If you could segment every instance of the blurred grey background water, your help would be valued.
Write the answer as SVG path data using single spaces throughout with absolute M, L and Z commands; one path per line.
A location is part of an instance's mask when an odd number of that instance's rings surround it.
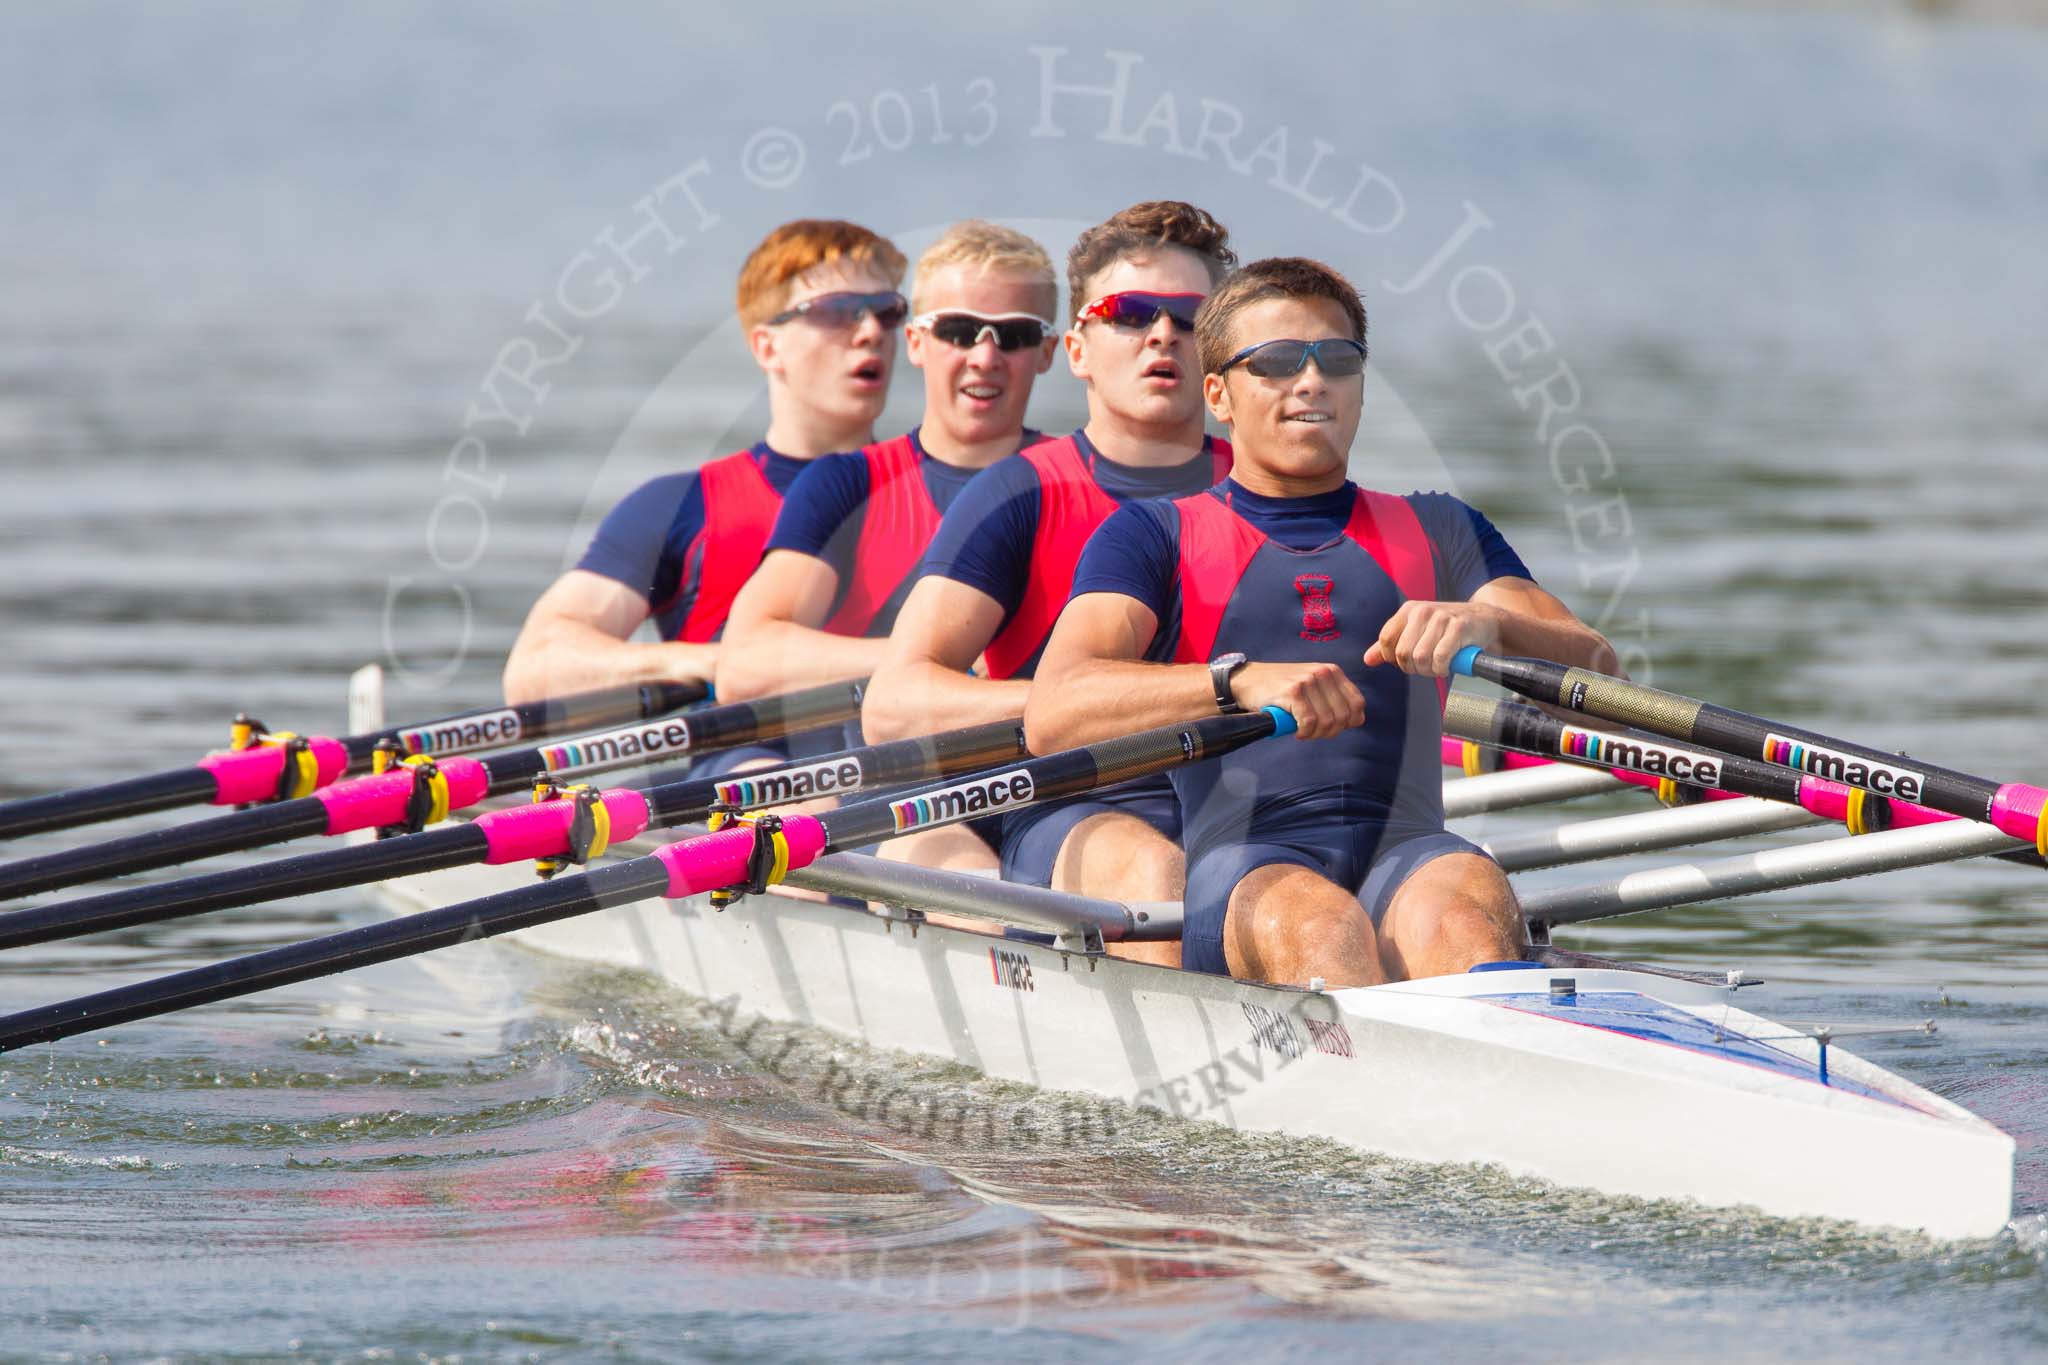
M 525 606 L 579 548 L 593 517 L 639 478 L 751 440 L 765 409 L 728 317 L 736 263 L 767 227 L 795 215 L 853 216 L 914 245 L 967 214 L 1037 226 L 1057 254 L 1074 229 L 1140 197 L 1190 197 L 1224 217 L 1244 254 L 1311 253 L 1354 275 L 1373 310 L 1373 408 L 1355 456 L 1361 478 L 1452 486 L 1495 516 L 1535 568 L 1662 685 L 2000 777 L 2043 777 L 2048 417 L 2048 29 L 1893 8 L 1447 4 L 1250 10 L 718 12 L 656 6 L 9 6 L 0 22 L 0 797 L 188 762 L 244 707 L 281 726 L 334 731 L 347 669 L 380 656 L 398 672 L 393 710 L 421 716 L 484 702 Z M 1997 865 L 1955 867 L 1676 914 L 1577 935 L 1573 945 L 1769 975 L 1771 1013 L 1860 1024 L 1939 1017 L 1935 1041 L 1874 1037 L 1859 1049 L 1995 1119 L 2022 1139 L 2016 1225 L 1995 1244 L 1956 1249 L 1628 1205 L 1199 1130 L 1143 1129 L 1097 1151 L 1017 1135 L 943 1151 L 758 1070 L 702 1014 L 648 986 L 484 946 L 0 1060 L 0 1356 L 704 1358 L 1372 1354 L 1622 1357 L 2028 1355 L 2048 1347 L 2044 897 L 2036 880 Z M 8 1010 L 364 919 L 368 901 L 344 893 L 11 955 L 0 966 Z M 1005 1115 L 1038 1101 L 958 1076 L 868 1059 L 905 1083 L 960 1089 Z M 1056 373 L 1032 413 L 1049 430 L 1078 420 L 1077 388 Z M 899 375 L 889 424 L 913 420 L 917 388 Z

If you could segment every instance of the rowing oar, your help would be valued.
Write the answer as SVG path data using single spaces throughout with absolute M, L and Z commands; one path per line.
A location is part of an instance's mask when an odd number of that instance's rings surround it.
M 1641 735 L 1581 729 L 1531 707 L 1453 691 L 1444 710 L 1444 730 L 1461 741 L 1521 752 L 1502 755 L 1510 766 L 1556 762 L 1608 770 L 1617 780 L 1651 789 L 1666 805 L 1745 796 L 1790 804 L 1823 819 L 1844 824 L 1854 833 L 1944 821 L 1960 817 L 1908 801 L 1878 798 L 1863 789 L 1731 754 L 1664 743 Z
M 690 714 L 660 717 L 612 731 L 475 758 L 430 759 L 423 754 L 375 775 L 343 781 L 309 795 L 169 828 L 0 864 L 0 900 L 306 837 L 397 826 L 414 831 L 487 798 L 528 788 L 541 773 L 591 772 L 648 763 L 653 757 L 726 748 L 846 720 L 858 714 L 862 684 L 842 682 L 747 702 L 720 704 Z
M 1959 817 L 1908 802 L 1882 799 L 1856 788 L 1734 755 L 1666 743 L 1638 734 L 1583 730 L 1533 707 L 1453 691 L 1444 714 L 1446 762 L 1479 771 L 1494 763 L 1526 773 L 1559 764 L 1611 774 L 1617 780 L 1650 788 L 1671 809 L 1564 825 L 1546 832 L 1484 839 L 1485 850 L 1507 871 L 1517 871 L 1792 829 L 1832 820 L 1856 834 L 1954 821 Z M 2037 869 L 2048 863 L 2031 848 L 1996 855 Z
M 0 950 L 466 865 L 540 860 L 549 873 L 561 860 L 581 864 L 650 828 L 666 828 L 702 819 L 718 810 L 745 810 L 913 782 L 994 766 L 1026 755 L 1020 723 L 1009 721 L 881 744 L 723 778 L 686 778 L 641 789 L 584 789 L 526 806 L 487 812 L 465 823 L 154 885 L 0 915 Z
M 1765 763 L 1857 788 L 1883 800 L 1896 822 L 1899 803 L 1911 803 L 1956 817 L 1990 824 L 2010 837 L 2030 842 L 2041 855 L 2048 856 L 2048 789 L 2022 783 L 2000 783 L 1782 724 L 1591 671 L 1535 659 L 1495 657 L 1470 646 L 1457 654 L 1452 671 L 1488 680 L 1531 699 L 1740 756 L 1754 755 Z M 1872 821 L 1867 799 L 1863 820 Z
M 656 896 L 675 898 L 736 888 L 761 889 L 830 852 L 1067 796 L 1231 752 L 1257 740 L 1294 730 L 1293 718 L 1277 708 L 1160 728 L 1028 760 L 913 793 L 873 798 L 815 815 L 763 816 L 666 846 L 650 855 L 594 868 L 583 873 L 0 1017 L 0 1053 L 469 941 L 498 935 Z
M 450 755 L 660 716 L 703 699 L 709 690 L 702 682 L 646 684 L 607 688 L 513 706 L 479 709 L 404 727 L 392 727 L 338 739 L 265 732 L 260 723 L 238 715 L 229 751 L 212 754 L 191 765 L 156 774 L 0 803 L 0 840 L 192 805 L 237 805 L 305 797 L 343 776 L 367 768 L 380 744 L 391 738 L 405 754 Z

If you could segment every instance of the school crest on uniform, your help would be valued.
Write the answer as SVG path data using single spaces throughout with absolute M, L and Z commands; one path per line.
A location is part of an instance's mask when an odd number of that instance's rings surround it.
M 1311 641 L 1328 641 L 1338 638 L 1340 631 L 1331 598 L 1334 582 L 1329 576 L 1320 574 L 1301 574 L 1294 579 L 1294 585 L 1301 598 L 1302 614 L 1300 638 Z

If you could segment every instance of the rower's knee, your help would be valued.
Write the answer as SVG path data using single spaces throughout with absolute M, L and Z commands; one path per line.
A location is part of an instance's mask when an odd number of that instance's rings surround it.
M 1136 900 L 1177 900 L 1184 894 L 1186 870 L 1185 855 L 1179 847 L 1145 826 L 1145 837 L 1134 840 L 1119 866 L 1127 887 L 1121 898 Z
M 1481 962 L 1519 958 L 1526 939 L 1517 902 L 1503 872 L 1493 861 L 1478 854 L 1451 854 L 1426 862 L 1401 884 L 1381 921 L 1380 958 L 1390 979 L 1461 973 Z
M 1308 870 L 1291 864 L 1273 864 L 1256 868 L 1237 883 L 1228 902 L 1225 937 L 1227 963 L 1235 976 L 1302 985 L 1317 975 L 1334 985 L 1366 985 L 1382 979 L 1377 965 L 1376 934 L 1369 915 L 1345 889 Z
M 1052 885 L 1056 890 L 1120 900 L 1179 900 L 1185 888 L 1185 857 L 1180 847 L 1143 821 L 1118 811 L 1095 814 L 1077 824 L 1063 841 L 1053 869 Z
M 1451 898 L 1441 905 L 1438 918 L 1439 937 L 1473 952 L 1483 954 L 1473 960 L 1497 960 L 1515 955 L 1509 949 L 1518 949 L 1524 940 L 1519 913 L 1511 893 L 1503 898 L 1462 896 Z

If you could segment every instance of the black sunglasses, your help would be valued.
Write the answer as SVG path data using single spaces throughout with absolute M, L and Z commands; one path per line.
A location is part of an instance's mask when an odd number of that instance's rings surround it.
M 779 325 L 800 317 L 817 326 L 836 329 L 854 327 L 864 317 L 872 315 L 883 328 L 892 329 L 902 324 L 908 314 L 908 303 L 900 293 L 893 291 L 867 293 L 842 291 L 823 294 L 803 300 L 768 319 L 768 325 Z
M 1221 374 L 1242 363 L 1247 372 L 1260 378 L 1273 379 L 1289 377 L 1299 372 L 1312 358 L 1325 378 L 1348 378 L 1361 374 L 1366 364 L 1367 348 L 1359 342 L 1344 338 L 1326 338 L 1313 342 L 1296 339 L 1280 339 L 1257 344 L 1239 351 L 1218 368 L 1217 373 Z
M 1050 325 L 1034 314 L 1010 313 L 987 316 L 961 311 L 927 313 L 912 319 L 912 325 L 925 328 L 933 337 L 959 349 L 971 349 L 979 344 L 984 336 L 992 336 L 1001 351 L 1012 352 L 1042 344 Z

